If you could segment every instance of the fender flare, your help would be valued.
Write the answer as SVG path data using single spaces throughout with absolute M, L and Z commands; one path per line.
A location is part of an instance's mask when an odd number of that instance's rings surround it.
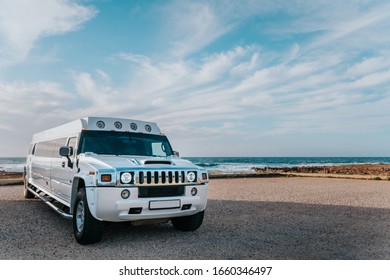
M 88 202 L 90 209 L 91 214 L 95 219 L 100 220 L 96 215 L 95 211 L 91 208 L 88 192 L 88 187 L 89 189 L 90 185 L 86 185 L 86 182 L 88 182 L 88 178 L 85 178 L 81 176 L 75 176 L 73 181 L 72 186 L 70 202 L 70 206 L 69 213 L 72 215 L 75 213 L 73 212 L 74 206 L 79 189 L 84 188 L 85 188 Z
M 71 195 L 70 204 L 70 208 L 69 210 L 70 214 L 73 214 L 73 211 L 74 205 L 78 191 L 80 188 L 85 187 L 85 182 L 83 178 L 79 177 L 74 177 L 74 179 L 72 185 Z

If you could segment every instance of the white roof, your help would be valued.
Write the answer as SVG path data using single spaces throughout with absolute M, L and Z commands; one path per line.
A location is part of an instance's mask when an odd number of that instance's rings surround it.
M 152 122 L 143 121 L 130 119 L 119 118 L 105 117 L 88 117 L 79 119 L 35 134 L 34 133 L 32 141 L 33 143 L 55 139 L 65 137 L 76 136 L 83 130 L 106 131 L 111 131 L 134 132 L 152 134 L 159 134 L 161 133 L 156 123 Z

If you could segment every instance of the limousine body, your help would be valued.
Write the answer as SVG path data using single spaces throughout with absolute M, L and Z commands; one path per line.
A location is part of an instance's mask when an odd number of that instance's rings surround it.
M 72 219 L 75 238 L 81 244 L 88 244 L 100 241 L 104 230 L 104 222 L 131 222 L 135 223 L 154 222 L 171 222 L 176 230 L 191 231 L 198 229 L 202 223 L 207 202 L 208 182 L 208 175 L 206 170 L 180 157 L 172 148 L 166 136 L 162 134 L 156 123 L 129 119 L 98 117 L 86 117 L 33 135 L 24 172 L 24 196 L 28 199 L 38 197 L 64 217 Z

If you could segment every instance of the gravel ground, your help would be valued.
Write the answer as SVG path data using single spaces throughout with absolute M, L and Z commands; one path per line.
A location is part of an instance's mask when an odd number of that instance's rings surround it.
M 39 200 L 25 200 L 22 195 L 22 186 L 0 186 L 0 259 L 120 259 L 240 259 L 244 260 L 257 259 L 390 259 L 390 183 L 385 181 L 375 181 L 311 178 L 249 178 L 247 179 L 228 179 L 214 180 L 210 182 L 208 207 L 202 227 L 196 231 L 187 233 L 174 230 L 170 223 L 150 225 L 134 226 L 128 223 L 110 223 L 106 225 L 105 233 L 100 243 L 84 246 L 78 245 L 73 236 L 71 221 L 64 219 Z

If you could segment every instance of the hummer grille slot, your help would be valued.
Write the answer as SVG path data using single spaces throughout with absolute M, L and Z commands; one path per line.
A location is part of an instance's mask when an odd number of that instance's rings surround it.
M 165 184 L 166 182 L 166 173 L 164 172 L 162 172 L 161 176 L 161 180 L 162 184 Z
M 175 171 L 175 183 L 179 183 L 179 178 L 180 180 L 179 176 L 179 172 L 177 171 Z
M 158 171 L 155 171 L 154 174 L 154 183 L 157 184 L 159 183 L 159 175 Z
M 144 172 L 140 172 L 139 175 L 139 182 L 140 184 L 144 184 Z
M 181 182 L 184 183 L 185 183 L 186 178 L 185 177 L 185 173 L 183 170 L 181 173 Z
M 152 180 L 152 174 L 149 170 L 147 173 L 147 184 L 151 184 Z

